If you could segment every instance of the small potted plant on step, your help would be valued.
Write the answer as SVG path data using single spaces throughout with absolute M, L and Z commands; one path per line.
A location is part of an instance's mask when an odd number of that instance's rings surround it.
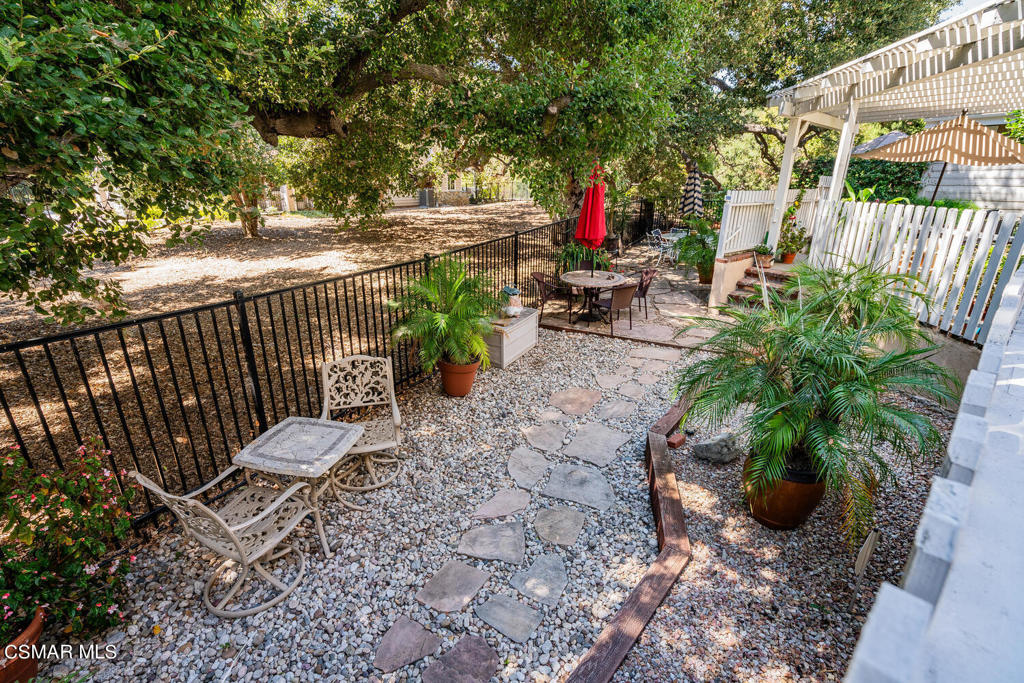
M 46 619 L 73 636 L 96 632 L 120 622 L 122 618 L 117 602 L 130 563 L 127 558 L 108 557 L 118 541 L 127 539 L 131 525 L 129 507 L 135 488 L 119 489 L 116 476 L 103 464 L 109 455 L 95 439 L 80 448 L 65 470 L 48 474 L 35 472 L 15 447 L 0 456 L 0 522 L 3 528 L 0 550 L 3 585 L 0 594 L 0 646 L 14 645 L 0 653 L 0 683 L 29 680 L 37 674 L 38 662 L 20 647 L 37 643 Z
M 774 262 L 774 251 L 768 244 L 761 244 L 754 247 L 753 251 L 755 260 L 758 266 L 764 269 L 768 269 L 772 267 Z
M 675 258 L 677 262 L 693 268 L 697 271 L 700 284 L 711 284 L 718 245 L 718 233 L 712 229 L 709 221 L 698 219 L 689 219 L 688 224 L 691 228 L 691 232 L 675 241 L 672 246 Z
M 460 397 L 470 393 L 478 368 L 489 367 L 489 357 L 485 337 L 493 331 L 493 320 L 504 303 L 495 295 L 492 283 L 487 278 L 468 276 L 464 264 L 452 258 L 442 258 L 431 265 L 428 274 L 410 283 L 407 294 L 388 304 L 400 313 L 401 320 L 391 332 L 395 342 L 407 340 L 417 343 L 420 363 L 425 372 L 431 372 L 436 366 L 440 369 L 443 388 L 448 395 Z
M 728 318 L 700 318 L 694 324 L 716 333 L 691 351 L 702 355 L 677 378 L 676 390 L 692 399 L 687 416 L 718 427 L 744 405 L 750 408 L 742 418 L 742 431 L 749 437 L 750 454 L 742 473 L 742 486 L 753 517 L 769 528 L 790 529 L 800 525 L 813 512 L 828 488 L 836 491 L 843 502 L 841 513 L 848 540 L 858 541 L 872 525 L 876 492 L 900 476 L 893 463 L 910 460 L 939 446 L 939 434 L 928 418 L 906 407 L 894 394 L 907 390 L 945 402 L 954 400 L 956 384 L 948 372 L 927 359 L 937 347 L 921 345 L 925 340 L 912 309 L 899 292 L 915 292 L 913 277 L 886 273 L 883 267 L 861 266 L 840 270 L 815 269 L 799 264 L 784 293 L 769 292 L 765 307 L 720 309 Z M 800 297 L 789 298 L 799 287 Z

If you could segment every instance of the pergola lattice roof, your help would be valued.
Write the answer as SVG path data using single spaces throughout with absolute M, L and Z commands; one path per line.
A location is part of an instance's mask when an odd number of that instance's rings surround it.
M 779 106 L 781 115 L 797 117 L 820 115 L 843 117 L 850 100 L 859 102 L 858 121 L 887 121 L 917 118 L 946 118 L 958 115 L 965 108 L 973 115 L 998 114 L 1024 107 L 1024 0 L 995 0 L 985 6 L 949 20 L 791 87 L 773 93 L 769 101 Z

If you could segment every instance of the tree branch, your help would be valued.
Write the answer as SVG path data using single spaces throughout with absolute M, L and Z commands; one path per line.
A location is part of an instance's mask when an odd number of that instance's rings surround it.
M 561 95 L 553 100 L 548 104 L 542 117 L 542 130 L 545 136 L 550 135 L 553 131 L 559 115 L 572 101 L 572 95 Z

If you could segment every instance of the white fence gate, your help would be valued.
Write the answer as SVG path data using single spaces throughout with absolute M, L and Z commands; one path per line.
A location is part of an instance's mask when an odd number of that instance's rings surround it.
M 897 204 L 840 201 L 821 203 L 810 252 L 810 262 L 834 267 L 845 263 L 887 263 L 889 271 L 916 275 L 922 282 L 922 289 L 932 303 L 927 310 L 918 304 L 919 320 L 953 336 L 983 344 L 991 324 L 986 312 L 996 310 L 1007 282 L 1021 261 L 1024 236 L 1019 213 L 984 210 L 964 210 Z
M 771 218 L 775 194 L 775 190 L 730 190 L 726 193 L 720 230 L 717 257 L 749 250 L 764 242 Z M 791 204 L 803 195 L 796 219 L 809 229 L 814 225 L 819 196 L 825 196 L 828 190 L 814 189 L 802 190 L 794 189 L 787 194 L 787 203 Z

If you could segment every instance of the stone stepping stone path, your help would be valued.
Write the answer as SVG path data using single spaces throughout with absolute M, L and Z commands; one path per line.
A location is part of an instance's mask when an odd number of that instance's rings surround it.
M 423 587 L 415 596 L 418 601 L 435 610 L 442 612 L 449 612 L 461 610 L 467 605 L 490 577 L 490 573 L 476 568 L 458 560 L 448 561 Z
M 525 643 L 540 624 L 542 617 L 540 612 L 510 597 L 498 594 L 491 597 L 483 604 L 476 607 L 474 611 L 481 619 L 512 640 L 521 643 Z
M 487 560 L 498 560 L 515 564 L 521 564 L 525 554 L 525 537 L 523 524 L 518 521 L 501 524 L 482 526 L 471 529 L 464 533 L 460 541 L 457 553 Z
M 550 606 L 555 606 L 568 583 L 568 578 L 562 558 L 558 554 L 551 553 L 540 556 L 528 570 L 517 573 L 511 577 L 510 584 L 526 597 L 531 598 Z
M 642 321 L 638 322 L 634 321 L 633 330 L 623 328 L 620 333 L 617 326 L 617 335 L 634 339 L 666 342 L 672 340 L 675 335 L 675 330 L 671 327 L 662 324 Z
M 489 519 L 507 516 L 525 509 L 530 500 L 530 494 L 522 489 L 511 489 L 500 491 L 472 513 L 472 519 Z
M 566 456 L 580 459 L 604 467 L 613 461 L 619 448 L 629 441 L 629 434 L 610 428 L 599 422 L 591 422 L 581 426 L 577 431 L 572 441 L 563 451 Z
M 497 652 L 489 646 L 484 638 L 477 636 L 465 636 L 457 642 L 455 646 L 424 670 L 422 680 L 426 683 L 487 683 L 498 670 L 499 660 Z
M 539 425 L 533 425 L 522 430 L 522 432 L 530 444 L 538 449 L 549 452 L 553 452 L 559 449 L 563 445 L 563 441 L 568 433 L 568 428 L 551 423 L 543 423 Z
M 560 545 L 571 546 L 575 544 L 581 532 L 586 520 L 586 516 L 580 512 L 564 506 L 553 506 L 555 507 L 542 509 L 537 512 L 534 522 L 534 528 L 541 539 Z
M 602 473 L 593 467 L 578 465 L 559 464 L 555 466 L 546 486 L 541 493 L 546 496 L 578 503 L 592 507 L 602 511 L 607 510 L 614 502 L 614 495 L 608 481 Z
M 635 381 L 631 381 L 618 386 L 618 392 L 625 396 L 638 400 L 642 398 L 644 394 L 644 387 Z
M 551 463 L 542 454 L 525 447 L 518 447 L 511 453 L 507 466 L 509 474 L 519 487 L 530 490 L 543 476 Z
M 631 350 L 629 354 L 630 357 L 643 358 L 673 362 L 679 361 L 682 356 L 682 352 L 678 349 L 654 346 L 649 346 Z
M 600 407 L 598 411 L 598 417 L 603 420 L 612 419 L 620 419 L 628 417 L 634 413 L 636 409 L 636 404 L 631 401 L 616 399 Z
M 536 422 L 520 430 L 531 447 L 519 446 L 510 453 L 506 467 L 517 488 L 501 489 L 472 512 L 471 519 L 486 520 L 517 515 L 529 506 L 532 490 L 551 470 L 540 495 L 606 511 L 616 502 L 612 486 L 599 468 L 612 463 L 631 435 L 602 423 L 634 416 L 638 404 L 622 398 L 611 398 L 598 407 L 596 420 L 579 425 L 570 440 L 567 423 L 592 411 L 603 399 L 601 390 L 574 387 L 551 394 L 548 405 L 538 411 Z M 489 681 L 499 668 L 499 654 L 480 636 L 465 636 L 424 670 L 421 678 L 428 683 L 473 683 Z M 416 600 L 439 613 L 465 610 L 491 577 L 491 573 L 452 558 L 415 594 Z M 595 374 L 597 387 L 640 400 L 663 372 L 682 357 L 678 348 L 646 347 L 632 350 L 615 372 Z M 402 615 L 391 626 L 378 644 L 373 666 L 385 673 L 392 673 L 438 651 L 443 641 L 410 617 Z M 468 529 L 459 540 L 456 553 L 479 559 L 521 565 L 526 555 L 525 530 L 521 520 L 487 524 Z M 530 566 L 511 575 L 508 584 L 529 602 L 555 608 L 568 585 L 569 577 L 563 557 L 554 551 L 536 557 Z M 495 593 L 472 609 L 476 616 L 509 639 L 525 644 L 542 623 L 543 612 L 507 595 Z M 537 511 L 532 524 L 542 542 L 567 547 L 575 546 L 589 515 L 570 507 L 558 504 Z M 560 452 L 563 457 L 584 460 L 588 465 L 551 462 L 544 453 Z M 647 333 L 661 334 L 663 326 L 647 324 Z M 636 323 L 644 333 L 644 322 Z
M 575 387 L 552 394 L 549 400 L 550 404 L 560 409 L 567 414 L 580 416 L 585 414 L 601 399 L 601 392 L 597 390 L 578 387 Z
M 442 640 L 413 620 L 404 615 L 399 617 L 385 634 L 377 649 L 373 664 L 387 674 L 427 656 L 436 654 L 441 645 Z
M 613 389 L 624 382 L 628 380 L 628 377 L 618 374 L 597 374 L 595 379 L 597 384 L 604 389 Z
M 570 416 L 565 415 L 561 410 L 553 407 L 549 407 L 540 413 L 537 419 L 542 422 L 554 422 L 552 421 L 562 422 L 570 420 Z
M 637 382 L 641 385 L 648 386 L 656 384 L 660 379 L 658 375 L 651 373 L 643 373 L 637 378 Z

